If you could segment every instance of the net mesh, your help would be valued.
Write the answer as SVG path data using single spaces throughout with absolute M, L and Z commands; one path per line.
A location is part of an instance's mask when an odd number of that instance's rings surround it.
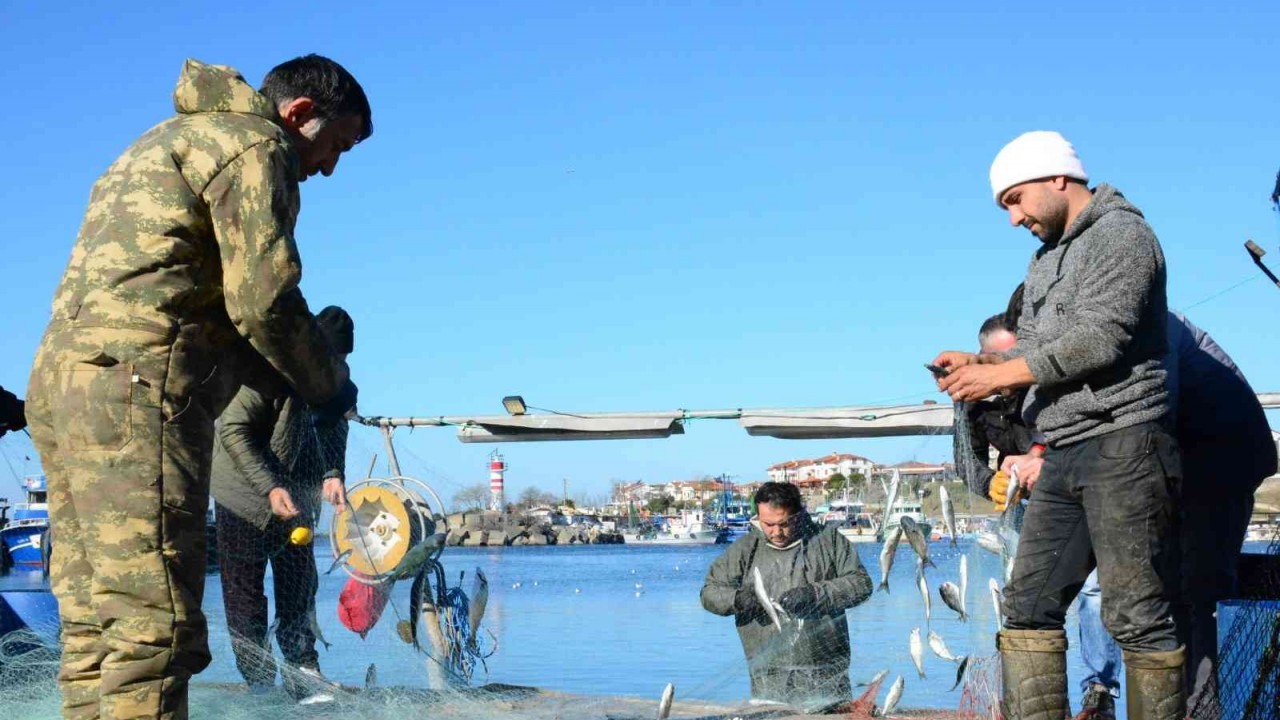
M 1272 569 L 1257 576 L 1248 592 L 1252 598 L 1230 600 L 1219 605 L 1219 658 L 1216 682 L 1209 685 L 1205 694 L 1194 701 L 1189 709 L 1191 716 L 1197 720 L 1218 720 L 1222 718 L 1240 718 L 1244 720 L 1258 720 L 1280 717 L 1280 576 Z M 1270 563 L 1280 558 L 1280 536 L 1273 531 L 1265 547 L 1261 568 L 1275 568 Z

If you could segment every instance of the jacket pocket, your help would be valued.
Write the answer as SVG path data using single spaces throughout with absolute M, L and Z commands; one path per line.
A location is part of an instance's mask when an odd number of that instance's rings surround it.
M 115 452 L 123 449 L 133 438 L 134 431 L 132 413 L 133 368 L 99 352 L 92 357 L 64 366 L 59 372 L 60 394 L 52 413 L 62 421 L 55 423 L 62 431 L 59 444 L 71 451 L 100 452 Z

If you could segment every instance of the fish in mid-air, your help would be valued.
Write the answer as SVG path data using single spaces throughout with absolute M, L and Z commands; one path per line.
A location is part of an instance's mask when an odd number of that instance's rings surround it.
M 901 526 L 896 526 L 887 535 L 879 557 L 882 572 L 882 576 L 879 588 L 889 593 L 889 587 L 888 578 L 895 559 L 897 547 L 902 535 L 902 530 Z
M 892 685 L 887 696 L 884 708 L 881 712 L 881 717 L 887 717 L 896 707 L 902 696 L 905 684 L 905 679 L 899 675 Z
M 959 662 L 962 658 L 951 653 L 947 647 L 943 638 L 935 631 L 929 631 L 928 641 L 931 649 L 939 658 L 953 662 Z
M 910 655 L 913 662 L 921 679 L 926 677 L 923 667 L 923 642 L 921 636 L 921 631 L 918 627 L 913 629 L 910 635 Z
M 954 507 L 945 485 L 940 485 L 939 490 L 941 506 L 945 526 L 951 538 L 951 545 L 958 548 Z
M 931 601 L 927 581 L 925 577 L 923 564 L 922 562 L 917 565 L 917 582 L 918 588 L 922 596 L 924 604 L 927 624 L 931 619 Z
M 348 548 L 335 558 L 329 569 L 325 572 L 325 576 L 331 574 L 347 560 L 352 554 L 354 548 Z
M 940 595 L 945 604 L 954 611 L 959 614 L 959 619 L 963 622 L 967 620 L 967 615 L 963 607 L 961 600 L 960 590 L 954 583 L 947 581 L 942 584 L 939 588 Z
M 922 563 L 935 567 L 937 567 L 930 558 L 926 539 L 921 528 L 917 522 L 908 516 L 905 515 L 900 518 L 899 522 L 910 545 L 920 558 Z
M 660 699 L 657 716 L 657 720 L 667 720 L 670 714 L 674 696 L 674 684 L 668 683 L 665 687 Z

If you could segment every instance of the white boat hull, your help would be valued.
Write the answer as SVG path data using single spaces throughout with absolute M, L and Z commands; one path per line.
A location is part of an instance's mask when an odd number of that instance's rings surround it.
M 622 533 L 625 544 L 674 545 L 695 545 L 716 544 L 720 533 L 716 528 L 688 531 L 681 530 L 638 533 L 625 531 Z

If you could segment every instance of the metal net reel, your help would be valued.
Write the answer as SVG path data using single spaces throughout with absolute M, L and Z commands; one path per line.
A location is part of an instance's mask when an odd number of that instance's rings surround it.
M 340 566 L 349 576 L 362 583 L 373 585 L 384 583 L 389 573 L 397 567 L 411 548 L 437 532 L 437 528 L 442 527 L 444 505 L 438 494 L 425 482 L 407 476 L 395 476 L 387 478 L 371 478 L 358 482 L 347 490 L 347 509 L 332 516 L 329 537 L 334 560 L 345 557 Z

